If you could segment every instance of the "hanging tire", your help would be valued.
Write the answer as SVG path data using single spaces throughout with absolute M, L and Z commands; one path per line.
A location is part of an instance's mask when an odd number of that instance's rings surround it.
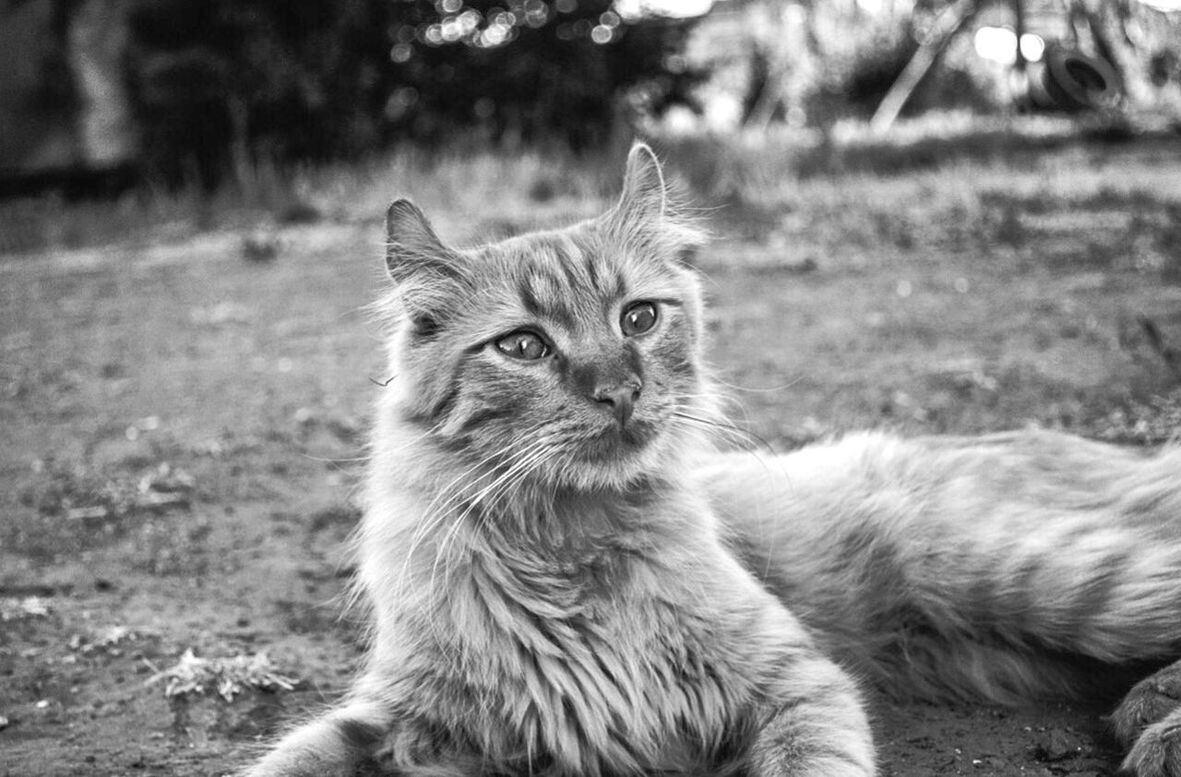
M 1046 49 L 1040 81 L 1037 98 L 1048 99 L 1056 109 L 1072 112 L 1110 109 L 1116 107 L 1121 98 L 1120 79 L 1109 63 L 1102 59 L 1055 46 Z

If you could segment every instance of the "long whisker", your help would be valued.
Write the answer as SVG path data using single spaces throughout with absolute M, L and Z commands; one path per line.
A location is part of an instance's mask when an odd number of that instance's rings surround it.
M 499 474 L 493 481 L 480 489 L 468 502 L 461 516 L 461 520 L 474 513 L 479 516 L 476 511 L 480 504 L 486 501 L 493 503 L 500 497 L 516 477 L 534 468 L 534 465 L 546 458 L 548 453 L 547 448 L 550 440 L 545 437 L 532 441 L 508 469 Z M 436 558 L 436 563 L 444 554 L 445 546 Z
M 728 421 L 701 416 L 677 409 L 671 414 L 674 418 L 687 422 L 697 427 L 718 435 L 724 440 L 741 444 L 748 448 L 761 447 L 767 453 L 775 454 L 775 450 L 768 440 L 755 433 L 739 427 Z
M 439 490 L 435 497 L 423 512 L 428 516 L 447 516 L 453 508 L 466 498 L 474 501 L 491 486 L 505 478 L 507 473 L 498 470 L 495 466 L 496 460 L 505 458 L 505 451 L 491 453 L 461 472 Z M 531 433 L 541 428 L 540 424 L 533 429 L 525 431 L 520 439 L 530 440 L 517 454 L 516 459 L 528 456 L 545 444 L 546 440 L 533 438 Z M 443 517 L 428 522 L 420 522 L 416 537 L 423 531 L 428 533 L 436 527 Z M 472 505 L 469 500 L 469 507 L 461 513 L 460 519 L 470 511 Z M 514 472 L 515 464 L 509 466 L 509 472 Z M 490 478 L 493 483 L 485 484 Z
M 803 375 L 790 380 L 785 383 L 774 386 L 766 387 L 748 387 L 730 383 L 714 375 L 712 379 L 715 382 L 730 389 L 750 393 L 776 393 L 784 391 L 800 383 L 804 379 Z
M 478 509 L 481 503 L 487 502 L 494 504 L 511 486 L 514 480 L 523 475 L 527 475 L 536 470 L 549 456 L 548 444 L 550 440 L 545 437 L 530 442 L 510 467 L 499 474 L 493 481 L 482 488 L 470 499 L 461 512 L 455 514 L 453 520 L 440 541 L 435 556 L 428 585 L 429 590 L 438 591 L 436 580 L 440 567 L 446 565 L 457 545 L 458 535 L 473 518 L 478 523 L 483 523 L 486 519 L 488 511 Z
M 397 576 L 397 595 L 401 595 L 408 580 L 410 565 L 420 545 L 451 517 L 454 517 L 454 523 L 443 536 L 449 536 L 457 525 L 463 521 L 464 515 L 452 516 L 452 507 L 460 502 L 471 487 L 492 476 L 495 472 L 493 465 L 503 454 L 494 451 L 456 474 L 449 482 L 439 488 L 415 525 L 403 554 L 402 568 Z

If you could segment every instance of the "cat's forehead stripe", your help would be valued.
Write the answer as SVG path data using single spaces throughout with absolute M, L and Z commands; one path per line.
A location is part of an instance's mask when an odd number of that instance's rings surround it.
M 614 248 L 609 244 L 600 243 L 581 248 L 578 258 L 579 266 L 585 270 L 590 287 L 603 297 L 619 299 L 627 293 L 627 283 L 616 257 Z
M 522 262 L 523 271 L 517 278 L 517 291 L 523 306 L 530 315 L 549 318 L 567 324 L 572 322 L 571 312 L 566 302 L 571 292 L 569 276 L 562 271 L 562 261 L 554 245 L 549 241 L 538 240 L 527 246 Z
M 556 241 L 557 259 L 566 273 L 572 288 L 576 291 L 601 298 L 620 298 L 626 293 L 627 285 L 621 269 L 615 261 L 612 247 L 588 239 L 585 235 L 573 235 L 562 233 L 555 235 Z
M 573 317 L 568 305 L 566 304 L 560 283 L 551 273 L 533 270 L 518 281 L 518 293 L 525 310 L 532 316 L 552 319 L 566 326 L 572 325 Z
M 517 291 L 523 307 L 531 315 L 553 319 L 570 326 L 578 317 L 578 300 L 620 299 L 626 291 L 627 285 L 620 271 L 606 266 L 602 249 L 582 244 L 567 234 L 557 233 L 534 240 L 528 245 L 521 260 L 522 271 L 517 280 Z
M 552 253 L 552 260 L 562 272 L 570 289 L 576 291 L 586 291 L 589 287 L 593 286 L 593 282 L 589 267 L 593 262 L 593 255 L 582 247 L 566 233 L 559 233 L 553 236 L 553 241 L 550 246 Z

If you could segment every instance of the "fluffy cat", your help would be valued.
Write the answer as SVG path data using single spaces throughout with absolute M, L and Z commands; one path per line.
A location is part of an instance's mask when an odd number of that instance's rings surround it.
M 248 772 L 255 777 L 381 773 L 407 777 L 697 775 L 861 777 L 875 773 L 871 734 L 855 677 L 910 696 L 950 696 L 1013 703 L 1047 692 L 1080 692 L 1089 666 L 1121 667 L 1181 657 L 1181 449 L 1148 455 L 1044 431 L 961 438 L 900 439 L 883 434 L 856 435 L 782 456 L 714 452 L 707 440 L 721 422 L 703 351 L 702 303 L 697 276 L 681 261 L 702 235 L 668 207 L 659 162 L 642 143 L 629 155 L 622 198 L 605 216 L 570 227 L 462 250 L 444 245 L 415 206 L 401 199 L 387 211 L 388 265 L 394 288 L 379 305 L 388 323 L 392 380 L 380 397 L 367 484 L 367 510 L 358 534 L 359 586 L 372 611 L 371 654 L 350 695 L 329 713 L 293 731 Z M 1118 734 L 1131 748 L 1124 767 L 1142 777 L 1181 776 L 1181 670 L 1171 665 L 1135 687 L 1113 716 Z

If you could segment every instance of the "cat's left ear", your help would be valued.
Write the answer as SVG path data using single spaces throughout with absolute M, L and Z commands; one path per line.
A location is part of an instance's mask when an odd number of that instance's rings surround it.
M 400 199 L 389 205 L 386 216 L 386 267 L 396 285 L 398 298 L 415 334 L 422 338 L 432 338 L 454 312 L 457 297 L 468 292 L 470 288 L 463 257 L 460 253 L 447 247 L 438 237 L 423 213 L 408 200 Z
M 668 196 L 662 169 L 660 163 L 655 154 L 647 144 L 638 141 L 632 146 L 627 159 L 622 194 L 614 212 L 616 218 L 628 221 L 644 223 L 659 222 L 666 214 Z

